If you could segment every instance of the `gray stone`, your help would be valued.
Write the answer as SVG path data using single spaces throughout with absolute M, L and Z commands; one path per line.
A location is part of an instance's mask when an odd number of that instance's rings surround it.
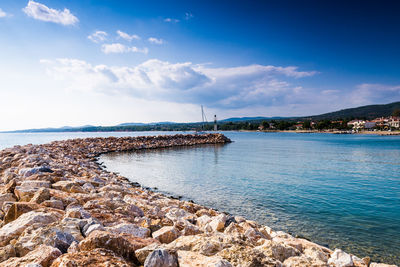
M 176 252 L 164 249 L 157 249 L 148 255 L 144 263 L 144 267 L 178 267 L 178 261 Z

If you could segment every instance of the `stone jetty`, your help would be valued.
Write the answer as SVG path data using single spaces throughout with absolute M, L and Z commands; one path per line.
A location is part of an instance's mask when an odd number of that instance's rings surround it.
M 292 236 L 238 216 L 232 216 L 191 202 L 174 199 L 159 193 L 149 191 L 117 174 L 106 171 L 97 161 L 97 157 L 102 153 L 206 144 L 226 143 L 231 141 L 222 134 L 206 134 L 145 137 L 124 137 L 92 138 L 57 141 L 48 144 L 17 146 L 0 151 L 0 266 L 59 267 L 92 266 L 137 266 L 156 267 L 213 266 L 218 267 L 241 266 L 365 266 L 376 267 L 389 265 L 373 263 L 367 258 L 362 259 L 337 249 L 333 251 L 312 242 Z

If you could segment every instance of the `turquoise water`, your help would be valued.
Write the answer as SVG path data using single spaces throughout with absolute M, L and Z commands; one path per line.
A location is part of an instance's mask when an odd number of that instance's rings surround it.
M 370 255 L 375 261 L 391 263 L 400 263 L 400 136 L 383 137 L 379 136 L 315 134 L 265 133 L 249 133 L 227 132 L 226 135 L 235 141 L 227 145 L 212 145 L 103 155 L 100 160 L 105 162 L 109 170 L 116 171 L 145 186 L 156 187 L 160 191 L 190 199 L 202 204 L 238 215 L 243 215 L 279 230 L 286 231 L 332 248 L 339 247 L 360 256 Z M 113 132 L 109 133 L 60 133 L 10 134 L 0 133 L 0 149 L 14 145 L 35 144 L 72 138 L 172 134 L 177 132 Z
M 392 263 L 400 263 L 400 137 L 390 136 L 311 134 L 279 133 L 249 133 L 227 132 L 226 135 L 235 142 L 225 145 L 211 145 L 186 148 L 175 148 L 127 153 L 104 154 L 100 160 L 104 161 L 109 170 L 116 171 L 145 186 L 156 187 L 159 191 L 175 195 L 237 215 L 242 215 L 272 227 L 277 230 L 283 230 L 332 248 L 338 247 L 362 257 L 369 256 L 374 260 Z

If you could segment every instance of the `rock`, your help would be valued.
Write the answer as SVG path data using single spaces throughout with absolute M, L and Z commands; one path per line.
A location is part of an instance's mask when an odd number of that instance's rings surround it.
M 64 210 L 64 205 L 62 201 L 61 200 L 57 200 L 55 199 L 53 200 L 46 200 L 41 203 L 42 206 L 48 207 L 61 210 Z
M 208 257 L 201 254 L 189 251 L 179 251 L 177 252 L 178 256 L 179 267 L 194 267 L 192 266 L 201 267 L 232 267 L 231 263 L 225 260 L 220 257 L 215 256 L 211 257 Z
M 91 190 L 95 189 L 95 188 L 92 183 L 86 183 L 84 184 L 83 184 L 82 188 L 86 191 L 90 192 Z
M 9 193 L 2 193 L 4 194 L 0 194 L 0 207 L 2 207 L 5 202 L 15 202 L 16 200 L 15 196 L 13 195 L 15 194 Z
M 13 203 L 6 213 L 4 219 L 4 223 L 6 224 L 17 219 L 19 216 L 30 211 L 35 210 L 41 208 L 41 206 L 35 203 L 25 202 L 17 202 Z
M 106 229 L 100 224 L 94 224 L 90 225 L 85 229 L 83 233 L 85 237 L 89 236 L 93 231 L 105 231 Z
M 157 231 L 152 234 L 153 238 L 157 239 L 158 240 L 162 243 L 169 243 L 175 240 L 179 235 L 179 234 L 175 227 L 171 226 L 166 226 Z
M 161 249 L 157 249 L 148 255 L 144 263 L 144 267 L 178 267 L 178 261 L 176 252 L 171 250 Z
M 37 264 L 43 267 L 50 267 L 53 262 L 53 261 L 61 255 L 61 252 L 56 248 L 49 246 L 45 245 L 41 245 L 34 250 L 22 257 L 17 258 L 15 257 L 11 258 L 6 261 L 1 263 L 1 267 L 6 267 L 25 266 L 28 264 Z
M 19 170 L 19 175 L 24 177 L 25 178 L 31 176 L 40 172 L 45 172 L 49 173 L 53 172 L 52 170 L 46 167 L 35 167 L 33 168 L 24 168 Z
M 288 267 L 308 266 L 317 266 L 315 265 L 313 265 L 311 259 L 305 256 L 295 256 L 287 259 L 283 262 L 283 266 Z M 318 266 L 323 266 L 325 265 L 316 265 Z
M 212 231 L 222 231 L 224 229 L 226 220 L 227 220 L 227 216 L 225 214 L 221 214 L 213 218 L 211 222 L 209 222 L 209 226 L 211 227 Z
M 353 266 L 353 261 L 351 255 L 346 253 L 339 249 L 335 249 L 335 250 L 331 255 L 331 256 L 328 261 L 328 264 L 332 265 L 336 267 L 344 267 Z
M 38 189 L 30 200 L 30 202 L 36 203 L 38 204 L 42 203 L 42 202 L 50 199 L 50 192 L 48 188 L 45 188 L 43 187 Z
M 391 265 L 387 264 L 379 263 L 372 262 L 369 266 L 370 267 L 399 267 L 396 265 Z
M 197 225 L 202 229 L 210 222 L 212 221 L 211 217 L 207 215 L 202 215 L 201 217 L 197 218 Z
M 43 188 L 50 188 L 50 182 L 46 180 L 26 180 L 21 182 L 21 187 L 26 188 L 36 188 L 34 189 Z
M 184 220 L 191 219 L 195 218 L 195 215 L 191 214 L 184 210 L 179 208 L 172 208 L 167 212 L 165 216 L 169 219 L 174 222 L 179 220 L 182 219 L 186 219 Z
M 102 249 L 96 249 L 89 251 L 83 251 L 72 253 L 65 254 L 55 260 L 51 266 L 52 267 L 77 267 L 81 266 L 90 267 L 134 267 L 135 265 L 129 262 L 118 256 L 110 250 Z
M 16 256 L 16 252 L 14 246 L 10 244 L 6 246 L 0 248 L 0 263 L 12 257 L 14 257 Z
M 265 240 L 264 244 L 254 248 L 262 252 L 266 255 L 271 258 L 276 259 L 282 262 L 284 262 L 287 258 L 300 255 L 300 252 L 296 249 L 290 246 L 283 244 L 281 244 L 271 240 Z
M 20 216 L 15 220 L 7 224 L 0 229 L 0 246 L 4 246 L 8 244 L 9 241 L 13 239 L 18 237 L 26 228 L 34 224 L 38 227 L 46 225 L 52 223 L 61 219 L 61 215 L 59 213 L 51 212 L 45 212 L 41 211 L 39 212 L 35 211 L 31 211 Z
M 66 253 L 68 249 L 72 242 L 77 241 L 71 234 L 64 230 L 62 226 L 53 224 L 29 231 L 27 232 L 28 229 L 25 230 L 24 234 L 20 236 L 15 245 L 15 250 L 19 256 L 23 256 L 33 250 L 40 245 L 43 244 L 54 247 L 58 249 L 63 253 Z
M 79 243 L 77 241 L 73 241 L 75 242 L 72 242 L 67 251 L 67 253 L 74 253 L 79 252 Z
M 33 197 L 37 190 L 36 188 L 27 188 L 19 186 L 16 186 L 14 192 L 17 198 L 21 201 L 31 201 L 29 200 Z
M 73 188 L 77 189 L 76 188 L 80 187 L 79 184 L 73 181 L 59 181 L 56 183 L 52 184 L 52 188 L 67 192 L 71 192 L 72 187 Z M 84 191 L 83 188 L 82 191 Z
M 16 180 L 17 179 L 13 179 L 7 183 L 3 188 L 1 193 L 7 194 L 8 193 L 12 193 L 13 195 L 16 185 L 17 185 Z
M 238 245 L 233 245 L 220 251 L 217 255 L 230 262 L 234 266 L 271 266 L 281 267 L 282 265 L 280 261 L 275 259 L 270 258 L 270 257 L 261 251 L 248 246 Z
M 102 248 L 110 250 L 114 252 L 115 254 L 120 256 L 131 262 L 138 263 L 138 261 L 135 255 L 135 249 L 137 248 L 126 239 L 121 236 L 112 233 L 101 231 L 93 231 L 91 234 L 79 243 L 79 251 L 89 251 L 98 248 Z
M 304 248 L 303 254 L 313 259 L 315 259 L 326 263 L 327 262 L 329 258 L 328 254 L 327 254 L 321 249 L 317 247 L 313 246 L 314 247 L 309 247 L 305 249 Z
M 149 245 L 142 248 L 136 250 L 135 253 L 135 254 L 137 258 L 140 263 L 140 264 L 144 264 L 145 261 L 148 255 L 158 248 L 162 248 L 161 247 L 159 243 L 153 243 Z
M 124 233 L 131 234 L 131 235 L 143 238 L 149 237 L 150 235 L 150 229 L 142 227 L 140 227 L 134 224 L 126 223 L 122 223 L 111 227 L 106 227 L 106 230 L 117 234 Z

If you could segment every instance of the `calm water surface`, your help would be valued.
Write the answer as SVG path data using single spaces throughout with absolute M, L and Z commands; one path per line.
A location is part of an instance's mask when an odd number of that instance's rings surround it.
M 247 133 L 229 132 L 225 134 L 235 142 L 225 145 L 211 145 L 186 148 L 176 148 L 126 153 L 104 154 L 100 160 L 104 161 L 109 170 L 118 172 L 134 181 L 149 187 L 157 187 L 160 191 L 192 199 L 196 202 L 238 215 L 242 215 L 270 226 L 277 230 L 281 230 L 310 239 L 315 242 L 334 248 L 338 247 L 360 256 L 371 256 L 373 260 L 394 263 L 400 263 L 400 136 L 388 137 L 353 135 L 270 133 Z

